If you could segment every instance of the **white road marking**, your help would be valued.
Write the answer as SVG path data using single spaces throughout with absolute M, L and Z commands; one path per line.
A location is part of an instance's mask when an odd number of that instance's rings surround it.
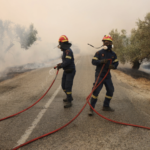
M 33 130 L 41 119 L 42 117 L 45 113 L 47 109 L 54 99 L 58 93 L 61 88 L 61 85 L 59 85 L 59 86 L 55 92 L 49 100 L 45 105 L 43 109 L 42 109 L 34 120 L 31 125 L 25 132 L 17 142 L 17 145 L 14 147 L 16 147 L 26 142 L 26 141 L 32 132 Z M 79 61 L 79 59 L 76 63 L 76 66 L 77 64 Z
M 52 102 L 58 93 L 61 88 L 61 86 L 59 86 L 55 92 L 49 100 L 45 105 L 44 107 L 39 113 L 29 128 L 25 131 L 24 135 L 22 135 L 20 139 L 18 141 L 16 146 L 18 146 L 26 142 L 26 141 L 32 132 L 33 130 L 41 119 L 44 114 L 49 106 Z

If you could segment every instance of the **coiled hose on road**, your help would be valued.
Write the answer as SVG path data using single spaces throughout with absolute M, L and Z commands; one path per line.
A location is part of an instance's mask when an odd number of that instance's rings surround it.
M 18 146 L 12 149 L 15 150 L 19 149 L 19 148 L 24 146 L 37 140 L 47 136 L 56 132 L 62 129 L 68 125 L 76 119 L 80 114 L 83 110 L 87 104 L 88 103 L 95 113 L 96 113 L 101 117 L 107 120 L 118 124 L 130 126 L 142 128 L 150 130 L 150 127 L 146 127 L 132 124 L 124 123 L 112 120 L 103 116 L 96 111 L 91 105 L 89 102 L 89 100 L 92 94 L 99 85 L 101 84 L 108 74 L 110 70 L 108 70 L 106 74 L 103 79 L 102 79 L 98 85 L 97 84 L 102 71 L 105 65 L 105 63 L 102 67 L 102 68 L 97 79 L 93 88 L 91 92 L 86 99 L 86 102 L 83 107 L 77 115 L 70 121 L 61 127 L 55 130 L 41 136 L 31 140 Z M 111 61 L 113 60 L 109 59 L 110 60 L 110 64 L 113 62 Z

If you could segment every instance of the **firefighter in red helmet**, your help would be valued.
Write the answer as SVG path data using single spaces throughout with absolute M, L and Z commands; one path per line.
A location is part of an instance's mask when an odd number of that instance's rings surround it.
M 59 43 L 58 47 L 63 51 L 62 59 L 62 63 L 58 64 L 57 67 L 58 69 L 63 68 L 64 72 L 63 71 L 62 82 L 62 88 L 64 91 L 67 97 L 67 98 L 62 100 L 65 102 L 66 102 L 66 105 L 65 103 L 64 108 L 67 108 L 72 106 L 72 101 L 73 99 L 72 94 L 72 90 L 73 82 L 76 71 L 75 67 L 74 58 L 73 52 L 70 47 L 71 47 L 72 44 L 70 43 L 69 42 L 68 38 L 64 35 L 62 35 L 59 39 Z
M 99 80 L 97 84 L 103 79 L 109 69 L 116 69 L 118 65 L 119 62 L 118 62 L 116 54 L 112 50 L 112 40 L 111 36 L 107 35 L 105 35 L 102 40 L 103 42 L 103 49 L 102 49 L 97 52 L 96 53 L 92 60 L 92 64 L 96 66 L 95 81 L 96 82 L 98 76 L 103 65 L 104 64 L 105 64 L 104 68 L 100 76 Z M 103 86 L 104 84 L 107 92 L 106 93 L 105 100 L 104 101 L 102 110 L 105 111 L 113 111 L 115 110 L 110 107 L 110 102 L 112 98 L 114 91 L 114 87 L 112 81 L 110 71 L 107 76 L 104 80 L 99 86 L 93 93 L 92 97 L 91 98 L 91 102 L 90 102 L 93 108 L 95 108 L 95 105 L 97 101 L 98 95 L 100 92 Z M 90 107 L 89 115 L 91 116 L 93 115 L 93 111 Z M 112 59 L 112 63 L 111 65 L 109 60 L 108 62 L 108 59 Z

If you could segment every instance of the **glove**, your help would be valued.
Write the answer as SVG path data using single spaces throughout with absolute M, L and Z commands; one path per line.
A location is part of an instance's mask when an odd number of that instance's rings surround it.
M 60 62 L 58 65 L 57 63 L 57 69 L 59 70 L 61 67 L 62 69 L 61 64 Z
M 109 64 L 109 69 L 115 69 L 115 66 L 111 64 L 110 66 Z
M 102 61 L 100 62 L 105 64 L 109 61 L 107 59 L 103 59 L 104 60 L 100 60 Z

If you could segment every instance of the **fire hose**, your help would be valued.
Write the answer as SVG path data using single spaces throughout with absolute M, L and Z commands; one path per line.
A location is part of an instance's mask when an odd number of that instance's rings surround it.
M 31 140 L 16 147 L 11 150 L 16 150 L 24 146 L 37 140 L 47 136 L 56 132 L 62 129 L 67 126 L 77 118 L 83 110 L 87 104 L 88 103 L 95 113 L 96 113 L 101 117 L 107 120 L 118 124 L 130 126 L 142 128 L 150 130 L 150 127 L 141 126 L 132 124 L 124 123 L 112 120 L 103 116 L 96 111 L 91 105 L 89 102 L 89 100 L 92 94 L 98 87 L 103 81 L 107 76 L 110 70 L 111 69 L 109 69 L 103 79 L 98 83 L 101 73 L 105 65 L 105 63 L 102 67 L 101 71 L 100 72 L 93 88 L 91 92 L 86 99 L 86 102 L 83 107 L 75 117 L 67 123 L 61 127 L 55 130 L 41 136 Z M 110 60 L 110 64 L 113 62 L 111 61 L 113 60 L 109 59 Z
M 58 71 L 57 69 L 56 75 L 53 81 L 50 86 L 41 98 L 36 101 L 35 103 L 23 110 L 19 112 L 14 114 L 1 119 L 0 120 L 1 121 L 2 121 L 15 116 L 23 112 L 24 112 L 32 107 L 40 101 L 48 92 L 51 88 L 55 81 L 57 77 L 59 69 Z

